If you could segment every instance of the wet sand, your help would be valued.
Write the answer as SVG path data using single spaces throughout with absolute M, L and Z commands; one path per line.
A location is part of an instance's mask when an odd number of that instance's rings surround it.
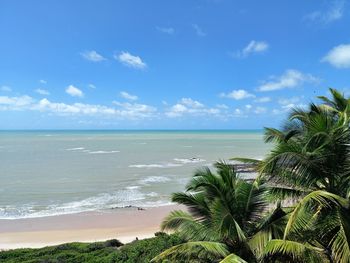
M 0 249 L 27 248 L 34 248 L 70 242 L 90 242 L 106 240 L 116 238 L 125 243 L 129 242 L 136 239 L 136 237 L 140 239 L 154 236 L 155 232 L 160 231 L 160 224 L 164 217 L 168 215 L 171 210 L 178 209 L 183 209 L 183 207 L 173 205 L 141 210 L 134 208 L 128 208 L 116 209 L 100 212 L 87 212 L 74 214 L 53 216 L 36 218 L 18 219 L 9 220 L 5 219 L 0 219 Z

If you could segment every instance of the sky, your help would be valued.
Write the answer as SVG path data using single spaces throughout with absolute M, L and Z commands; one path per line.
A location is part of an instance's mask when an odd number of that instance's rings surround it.
M 279 127 L 292 107 L 304 107 L 318 96 L 328 94 L 328 88 L 332 87 L 350 95 L 350 0 L 267 1 L 233 0 L 181 0 L 177 1 L 161 0 L 47 0 L 0 0 L 0 129 L 261 129 L 265 127 Z

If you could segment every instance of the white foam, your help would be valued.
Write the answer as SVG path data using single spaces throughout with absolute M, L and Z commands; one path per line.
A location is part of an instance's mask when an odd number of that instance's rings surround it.
M 177 162 L 179 162 L 183 164 L 196 163 L 198 163 L 206 161 L 206 160 L 198 158 L 190 158 L 186 159 L 182 158 L 174 158 L 173 160 Z
M 115 207 L 122 207 L 130 205 L 137 206 L 141 206 L 144 202 L 147 195 L 141 192 L 136 189 L 128 189 L 126 190 L 120 190 L 113 193 L 105 193 L 101 194 L 81 200 L 59 204 L 49 205 L 42 209 L 42 206 L 37 206 L 31 204 L 25 205 L 19 208 L 10 206 L 0 208 L 0 219 L 7 219 L 30 218 L 50 216 L 77 213 L 82 212 L 91 211 L 114 208 Z M 38 210 L 38 207 L 40 207 L 42 210 Z
M 148 177 L 144 179 L 140 180 L 140 182 L 144 184 L 155 183 L 162 183 L 170 181 L 170 179 L 166 177 L 162 176 L 152 176 Z
M 144 204 L 139 207 L 155 207 L 164 206 L 173 205 L 175 204 L 169 201 L 164 201 L 160 200 L 158 201 L 150 201 L 144 202 Z
M 109 151 L 97 150 L 99 151 L 88 151 L 89 154 L 108 154 L 115 153 L 119 153 L 120 151 L 115 150 Z
M 139 164 L 129 165 L 129 168 L 164 168 L 179 167 L 183 165 L 179 164 L 171 163 L 166 163 L 164 164 Z
M 68 151 L 80 151 L 86 149 L 83 147 L 77 147 L 75 148 L 71 148 L 65 149 Z
M 151 192 L 147 194 L 146 195 L 146 196 L 153 197 L 159 196 L 157 195 L 159 194 L 155 192 Z
M 129 186 L 124 189 L 130 190 L 133 190 L 138 189 L 141 187 L 139 186 Z
M 91 154 L 106 154 L 117 153 L 121 151 L 113 150 L 108 151 L 102 150 L 89 150 L 83 147 L 76 147 L 74 148 L 69 148 L 65 150 L 69 151 L 80 152 Z

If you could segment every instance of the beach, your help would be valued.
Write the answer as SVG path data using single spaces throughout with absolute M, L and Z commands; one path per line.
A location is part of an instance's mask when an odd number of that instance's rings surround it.
M 1 132 L 0 141 L 0 249 L 7 249 L 23 247 L 40 247 L 76 241 L 85 242 L 117 238 L 124 243 L 140 238 L 150 237 L 159 230 L 160 222 L 174 207 L 171 201 L 171 193 L 182 191 L 195 171 L 203 166 L 207 166 L 213 169 L 213 163 L 220 159 L 228 160 L 236 156 L 255 158 L 262 158 L 269 148 L 263 143 L 261 131 L 27 131 Z M 241 175 L 251 179 L 255 174 L 246 173 Z M 138 207 L 144 210 L 139 210 L 129 207 Z
M 0 249 L 3 250 L 18 248 L 35 248 L 71 242 L 90 242 L 101 241 L 111 239 L 117 239 L 124 243 L 131 242 L 137 238 L 140 239 L 152 237 L 156 231 L 160 231 L 160 224 L 163 218 L 171 211 L 175 209 L 181 209 L 182 207 L 175 205 L 170 205 L 156 208 L 150 208 L 143 210 L 136 208 L 128 208 L 116 209 L 100 212 L 84 212 L 74 214 L 22 219 L 13 219 L 15 220 L 3 219 L 0 220 Z

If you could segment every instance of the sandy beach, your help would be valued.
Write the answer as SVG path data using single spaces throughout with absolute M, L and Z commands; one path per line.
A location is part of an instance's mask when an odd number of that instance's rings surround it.
M 100 212 L 88 212 L 73 214 L 54 216 L 36 218 L 18 219 L 11 220 L 5 219 L 0 220 L 0 249 L 29 248 L 36 248 L 70 242 L 91 242 L 117 238 L 124 243 L 126 243 L 136 239 L 136 237 L 140 239 L 154 236 L 154 233 L 160 230 L 159 227 L 162 220 L 169 212 L 175 209 L 181 209 L 181 206 L 172 205 L 142 210 L 135 208 L 128 208 L 116 209 Z

